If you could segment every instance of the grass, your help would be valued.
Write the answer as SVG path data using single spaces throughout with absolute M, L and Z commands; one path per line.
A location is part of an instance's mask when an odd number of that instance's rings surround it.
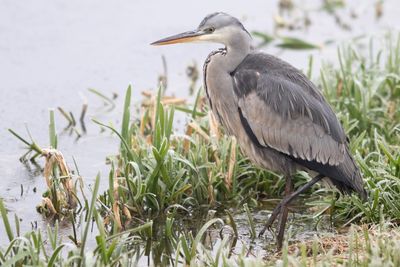
M 295 266 L 398 266 L 400 259 L 398 252 L 400 245 L 399 239 L 400 235 L 400 229 L 389 224 L 380 224 L 372 226 L 363 225 L 359 226 L 353 225 L 347 234 L 332 235 L 320 238 L 315 237 L 313 240 L 309 240 L 305 242 L 286 245 L 281 253 L 273 255 L 267 259 L 267 263 L 272 265 Z
M 253 166 L 237 147 L 235 139 L 225 136 L 210 113 L 201 90 L 191 105 L 182 100 L 165 96 L 161 88 L 155 95 L 146 91 L 138 116 L 132 118 L 131 103 L 132 87 L 126 90 L 121 129 L 93 120 L 100 126 L 114 133 L 120 141 L 120 153 L 110 157 L 110 171 L 108 177 L 108 189 L 98 193 L 100 177 L 96 178 L 90 199 L 78 196 L 79 189 L 68 167 L 59 156 L 54 116 L 50 115 L 49 143 L 53 150 L 43 149 L 33 141 L 29 142 L 13 131 L 9 131 L 27 145 L 27 153 L 24 158 L 34 160 L 39 156 L 48 157 L 44 175 L 47 179 L 49 188 L 44 196 L 49 198 L 48 210 L 52 204 L 55 211 L 71 222 L 73 231 L 69 242 L 62 241 L 58 235 L 58 224 L 49 228 L 46 235 L 37 230 L 20 234 L 17 216 L 13 224 L 4 205 L 0 199 L 0 211 L 9 244 L 0 249 L 0 266 L 37 266 L 134 266 L 148 260 L 156 266 L 172 265 L 177 266 L 310 266 L 343 266 L 398 265 L 400 260 L 397 252 L 400 248 L 399 238 L 400 206 L 400 36 L 386 36 L 384 49 L 375 50 L 376 39 L 371 40 L 366 51 L 360 48 L 361 41 L 343 46 L 338 50 L 339 66 L 323 65 L 317 83 L 338 115 L 350 140 L 352 151 L 362 171 L 370 198 L 365 204 L 355 195 L 338 197 L 335 190 L 318 185 L 306 194 L 309 215 L 314 217 L 316 225 L 325 217 L 339 229 L 348 229 L 344 233 L 319 236 L 299 243 L 286 241 L 282 254 L 251 255 L 251 241 L 256 239 L 256 222 L 252 217 L 252 212 L 279 198 L 284 190 L 284 178 Z M 251 238 L 243 240 L 243 229 L 238 229 L 235 215 L 238 211 L 244 213 L 249 225 L 246 230 Z M 188 122 L 182 131 L 174 131 L 174 119 L 178 111 Z M 299 172 L 294 180 L 296 188 L 309 180 L 307 173 Z M 88 246 L 88 241 L 94 234 L 95 247 Z M 66 208 L 59 205 L 61 198 L 65 204 L 75 203 Z
M 340 110 L 339 116 L 351 141 L 351 148 L 356 157 L 363 174 L 370 197 L 370 202 L 362 204 L 357 197 L 341 198 L 332 205 L 335 210 L 335 220 L 351 222 L 357 220 L 368 223 L 378 223 L 383 219 L 398 223 L 400 218 L 400 208 L 399 204 L 400 190 L 400 154 L 399 150 L 400 138 L 400 102 L 398 96 L 400 92 L 400 69 L 393 66 L 400 66 L 399 56 L 400 52 L 400 36 L 393 40 L 392 35 L 388 37 L 390 45 L 386 53 L 373 51 L 373 40 L 371 40 L 368 57 L 363 57 L 355 46 L 350 46 L 339 50 L 340 69 L 335 70 L 330 67 L 324 68 L 321 72 L 323 91 L 336 110 Z

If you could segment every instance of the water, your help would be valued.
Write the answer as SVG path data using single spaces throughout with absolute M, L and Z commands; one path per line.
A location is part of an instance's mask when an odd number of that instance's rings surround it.
M 20 143 L 7 132 L 5 128 L 11 128 L 25 135 L 25 121 L 36 141 L 44 147 L 48 142 L 48 109 L 60 106 L 78 116 L 84 100 L 89 104 L 87 123 L 88 133 L 76 143 L 67 133 L 59 136 L 59 147 L 71 166 L 74 157 L 87 184 L 91 184 L 98 171 L 105 178 L 109 168 L 105 163 L 105 156 L 117 153 L 118 140 L 106 132 L 101 134 L 99 128 L 88 120 L 92 117 L 104 122 L 118 122 L 121 115 L 122 97 L 128 84 L 132 83 L 134 90 L 133 101 L 138 102 L 142 90 L 156 87 L 158 76 L 162 71 L 161 56 L 165 55 L 168 67 L 168 93 L 178 96 L 187 96 L 189 81 L 185 73 L 187 65 L 194 62 L 201 66 L 209 51 L 219 46 L 206 44 L 192 44 L 153 48 L 148 44 L 162 37 L 195 28 L 206 14 L 216 11 L 224 11 L 240 18 L 250 31 L 255 30 L 273 32 L 273 16 L 277 14 L 277 1 L 251 1 L 251 5 L 240 1 L 175 1 L 112 1 L 47 1 L 43 0 L 31 1 L 2 0 L 0 4 L 0 137 L 0 196 L 4 199 L 12 217 L 15 212 L 22 219 L 21 232 L 31 229 L 31 221 L 43 229 L 48 224 L 34 208 L 41 200 L 41 194 L 44 190 L 44 182 L 39 170 L 28 168 L 18 161 L 24 150 Z M 369 34 L 387 29 L 399 28 L 399 3 L 395 0 L 385 0 L 383 17 L 376 22 L 372 1 L 358 0 L 347 4 L 353 6 L 337 12 L 352 28 L 351 32 L 338 28 L 333 17 L 324 12 L 310 12 L 311 26 L 306 30 L 290 32 L 284 30 L 281 34 L 300 37 L 315 43 L 322 43 L 328 39 L 340 42 L 360 34 Z M 320 58 L 335 62 L 336 46 L 332 45 L 320 50 L 301 52 L 267 48 L 268 52 L 278 55 L 301 69 L 306 69 L 309 55 L 315 56 L 315 71 L 320 66 Z M 115 93 L 119 95 L 116 101 L 117 108 L 111 112 L 105 112 L 100 99 L 86 90 L 93 87 L 108 95 Z M 321 1 L 305 1 L 301 6 L 313 8 L 320 5 Z M 60 132 L 66 123 L 57 111 L 57 128 Z M 0 245 L 6 241 L 3 227 L 0 227 Z M 355 19 L 350 17 L 351 9 L 359 16 Z M 302 12 L 294 12 L 296 17 Z

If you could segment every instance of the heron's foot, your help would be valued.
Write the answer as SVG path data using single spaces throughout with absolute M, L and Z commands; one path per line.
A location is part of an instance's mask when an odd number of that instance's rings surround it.
M 264 235 L 267 230 L 270 232 L 272 232 L 272 228 L 270 227 L 267 226 L 269 225 L 265 225 L 264 227 L 260 232 L 258 236 L 260 238 Z
M 266 231 L 267 230 L 271 232 L 272 232 L 272 224 L 273 224 L 280 213 L 282 209 L 282 208 L 286 202 L 286 199 L 284 199 L 276 206 L 268 220 L 264 227 L 259 234 L 259 237 L 263 236 Z

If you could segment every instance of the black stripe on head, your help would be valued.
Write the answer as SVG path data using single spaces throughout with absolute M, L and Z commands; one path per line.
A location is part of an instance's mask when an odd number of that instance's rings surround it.
M 206 16 L 201 22 L 199 26 L 199 28 L 203 27 L 209 19 L 210 19 L 216 16 L 217 15 L 222 14 L 222 12 L 214 12 L 216 13 L 212 13 Z
M 246 30 L 241 22 L 236 18 L 226 13 L 222 12 L 216 12 L 208 15 L 203 19 L 198 27 L 199 29 L 204 27 L 207 23 L 210 20 L 215 17 L 219 15 L 228 17 L 230 21 L 231 22 L 232 22 L 238 26 L 242 28 L 243 32 L 244 31 L 251 37 L 250 33 Z

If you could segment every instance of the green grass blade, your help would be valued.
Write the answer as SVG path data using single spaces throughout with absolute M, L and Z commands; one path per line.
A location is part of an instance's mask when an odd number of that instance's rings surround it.
M 60 255 L 61 251 L 65 245 L 63 244 L 59 246 L 58 246 L 54 251 L 49 261 L 47 266 L 50 267 L 54 266 L 55 261 L 56 261 L 58 256 Z
M 130 147 L 130 136 L 127 134 L 129 134 L 130 120 L 130 115 L 131 95 L 131 85 L 129 85 L 126 92 L 124 105 L 123 116 L 122 122 L 121 135 L 123 139 L 127 144 L 127 146 L 121 144 L 121 148 L 122 150 L 127 147 Z
M 3 224 L 5 228 L 9 241 L 11 241 L 14 239 L 14 235 L 9 221 L 8 218 L 6 209 L 4 205 L 3 200 L 4 199 L 0 198 L 0 213 L 2 217 L 3 221 Z
M 57 137 L 55 125 L 54 111 L 52 108 L 50 111 L 50 117 L 49 130 L 49 134 L 50 146 L 55 149 L 57 149 Z
M 83 235 L 81 243 L 81 247 L 80 252 L 81 261 L 84 260 L 85 256 L 85 249 L 88 235 L 92 217 L 94 212 L 96 200 L 97 200 L 97 195 L 99 187 L 100 181 L 100 174 L 98 174 L 95 181 L 94 188 L 92 193 L 92 197 L 87 216 L 87 220 L 85 226 Z

